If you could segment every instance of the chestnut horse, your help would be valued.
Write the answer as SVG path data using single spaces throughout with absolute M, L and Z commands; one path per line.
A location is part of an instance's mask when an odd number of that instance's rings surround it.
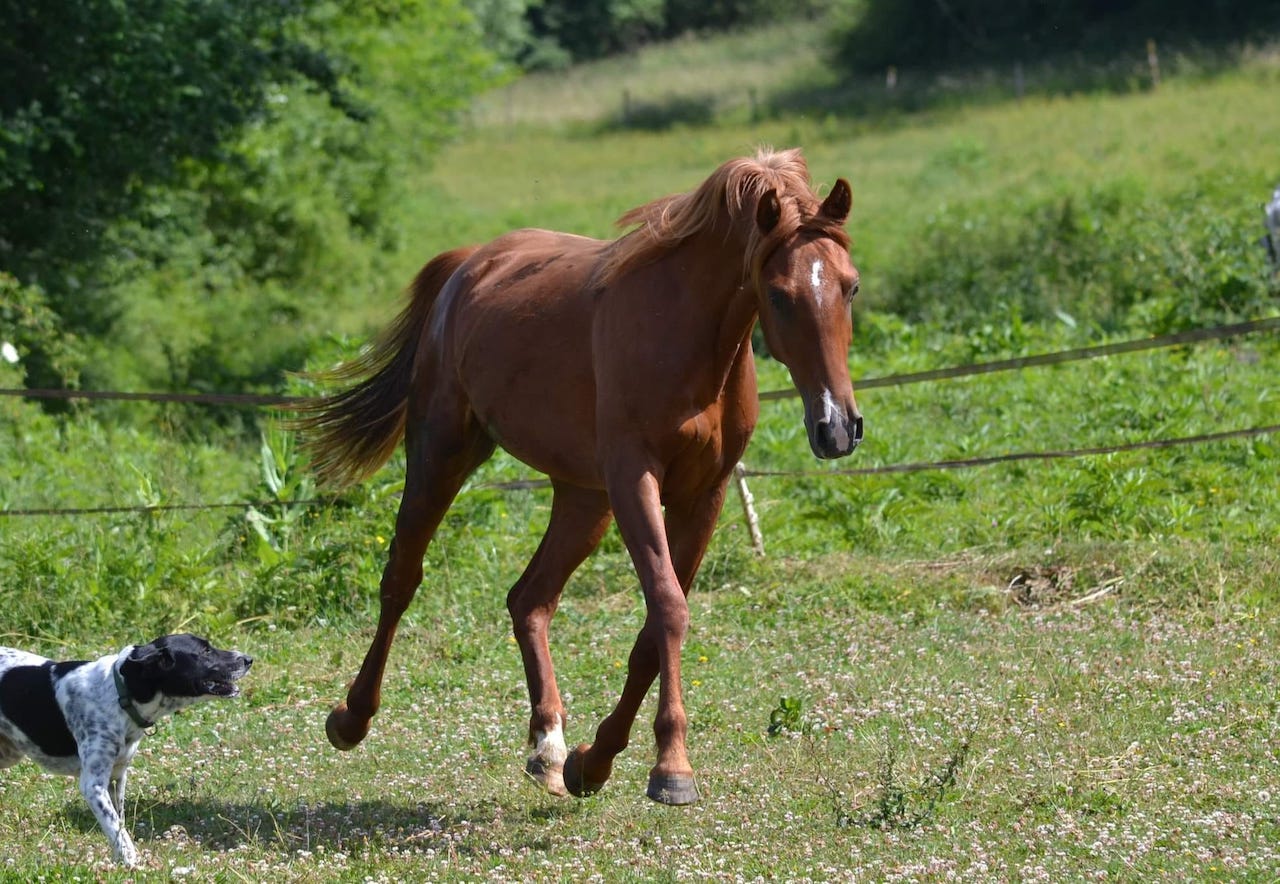
M 369 351 L 324 376 L 354 386 L 304 403 L 299 421 L 319 479 L 332 485 L 358 481 L 378 470 L 404 436 L 408 472 L 380 589 L 381 609 L 373 642 L 346 696 L 327 717 L 327 738 L 339 749 L 351 749 L 365 737 L 380 702 L 380 686 L 397 625 L 422 579 L 424 551 L 465 479 L 500 446 L 550 479 L 554 497 L 547 531 L 527 568 L 506 597 L 531 696 L 527 772 L 552 794 L 590 795 L 605 785 L 653 680 L 658 679 L 657 758 L 648 781 L 647 796 L 670 805 L 699 798 L 686 748 L 687 721 L 681 694 L 681 651 L 689 616 L 686 598 L 724 503 L 727 482 L 755 427 L 759 402 L 750 335 L 759 316 L 770 352 L 787 366 L 802 398 L 809 445 L 819 459 L 852 453 L 863 433 L 846 362 L 852 335 L 850 305 L 859 281 L 844 226 L 853 200 L 848 182 L 838 179 L 824 200 L 815 195 L 800 151 L 765 152 L 726 162 L 693 191 L 660 199 L 626 213 L 618 224 L 635 229 L 610 242 L 532 228 L 508 233 L 485 245 L 442 253 L 418 272 L 405 310 Z M 598 544 L 614 518 L 638 574 L 648 614 L 630 655 L 625 683 L 615 710 L 600 723 L 593 742 L 568 751 L 564 735 L 566 716 L 548 647 L 548 628 L 567 579 Z

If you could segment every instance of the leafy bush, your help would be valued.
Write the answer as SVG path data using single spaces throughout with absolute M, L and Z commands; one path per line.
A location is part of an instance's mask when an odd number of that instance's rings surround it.
M 55 272 L 43 265 L 50 260 L 90 256 L 96 251 L 104 222 L 136 206 L 139 183 L 168 179 L 183 158 L 214 158 L 223 142 L 264 107 L 268 85 L 295 77 L 305 48 L 287 35 L 305 5 L 293 2 L 283 7 L 250 2 L 205 3 L 182 0 L 171 2 L 52 2 L 6 5 L 0 24 L 0 97 L 0 119 L 4 161 L 0 166 L 0 239 L 6 244 L 0 259 L 26 279 L 45 278 L 54 291 L 64 292 Z M 329 73 L 327 60 L 311 55 L 312 74 L 320 79 Z
M 58 316 L 49 306 L 43 291 L 36 286 L 24 286 L 10 274 L 0 271 L 0 343 L 8 343 L 19 357 L 11 373 L 19 380 L 25 379 L 28 373 L 35 378 L 54 378 L 63 383 L 73 383 L 79 361 L 79 345 L 75 338 L 64 333 Z
M 0 265 L 26 284 L 38 282 L 62 328 L 86 341 L 78 368 L 86 385 L 234 389 L 277 382 L 282 368 L 300 365 L 307 338 L 322 321 L 299 302 L 338 314 L 342 296 L 355 300 L 366 291 L 348 280 L 377 278 L 387 249 L 394 244 L 395 183 L 451 134 L 458 113 L 491 73 L 491 59 L 479 49 L 477 32 L 457 0 L 393 0 L 377 4 L 292 0 L 287 4 L 95 2 L 29 5 L 0 13 L 0 56 L 16 60 L 0 69 Z M 52 371 L 55 355 L 35 346 L 28 374 L 39 386 L 60 383 L 71 371 Z
M 502 58 L 528 70 L 564 68 L 575 62 L 597 59 L 633 50 L 645 44 L 694 32 L 717 32 L 817 14 L 831 7 L 833 0 L 802 0 L 786 3 L 775 0 L 465 0 L 485 35 L 486 44 Z
M 972 204 L 944 206 L 930 217 L 913 245 L 913 260 L 888 261 L 878 305 L 914 322 L 937 323 L 954 330 L 973 329 L 976 337 L 990 343 L 995 332 L 1016 332 L 1022 322 L 1085 321 L 1110 332 L 1127 329 L 1157 335 L 1197 325 L 1255 316 L 1274 296 L 1275 284 L 1253 230 L 1257 225 L 1254 206 L 1224 205 L 1198 187 L 1170 200 L 1150 199 L 1136 182 L 1121 181 L 1023 206 Z

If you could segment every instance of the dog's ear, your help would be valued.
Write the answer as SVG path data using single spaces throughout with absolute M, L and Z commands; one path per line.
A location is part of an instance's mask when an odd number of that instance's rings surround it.
M 154 644 L 148 644 L 135 646 L 129 654 L 127 659 L 134 662 L 143 663 L 149 662 L 155 658 L 159 652 Z
M 162 670 L 171 670 L 177 661 L 173 653 L 164 643 L 154 642 L 147 645 L 136 646 L 127 658 L 131 661 L 157 667 Z
M 163 672 L 168 672 L 176 666 L 179 661 L 167 647 L 162 646 L 153 648 L 143 661 L 148 665 Z

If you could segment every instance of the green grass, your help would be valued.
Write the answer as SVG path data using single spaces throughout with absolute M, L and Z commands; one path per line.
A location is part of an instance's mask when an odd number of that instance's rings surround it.
M 72 782 L 21 765 L 0 774 L 0 878 L 16 880 L 672 880 L 690 878 L 985 880 L 1272 880 L 1279 872 L 1280 771 L 1276 711 L 1280 513 L 1275 437 L 978 469 L 848 477 L 838 469 L 1141 441 L 1275 423 L 1280 346 L 1272 335 L 1019 372 L 860 393 L 868 439 L 853 459 L 822 467 L 809 456 L 797 401 L 766 402 L 747 465 L 805 475 L 751 479 L 768 555 L 757 559 L 731 497 L 693 594 L 685 666 L 691 747 L 704 802 L 678 811 L 645 801 L 652 697 L 606 791 L 589 801 L 550 800 L 522 780 L 527 699 L 502 599 L 535 548 L 549 511 L 547 491 L 502 492 L 485 486 L 529 474 L 500 454 L 463 491 L 426 558 L 427 581 L 405 620 L 372 736 L 350 755 L 329 749 L 322 723 L 365 651 L 404 464 L 401 455 L 371 481 L 322 508 L 289 503 L 314 495 L 288 443 L 197 442 L 181 413 L 158 412 L 153 433 L 43 416 L 26 404 L 0 400 L 0 502 L 5 508 L 233 499 L 280 500 L 249 520 L 242 511 L 0 520 L 0 640 L 63 657 L 90 657 L 173 628 L 193 628 L 256 655 L 245 696 L 167 720 L 143 746 L 131 782 L 127 818 L 149 864 L 139 876 L 117 871 Z M 1170 77 L 1157 93 L 1047 98 L 863 118 L 802 114 L 753 123 L 729 107 L 714 127 L 682 126 L 664 133 L 605 130 L 616 80 L 576 107 L 554 79 L 525 82 L 518 106 L 558 107 L 565 118 L 505 125 L 499 111 L 405 187 L 403 279 L 438 250 L 528 224 L 603 236 L 625 208 L 698 183 L 716 164 L 761 142 L 804 146 L 818 182 L 845 175 L 855 184 L 854 256 L 864 276 L 851 368 L 856 379 L 1151 333 L 1148 322 L 1196 324 L 1275 306 L 1251 254 L 1259 205 L 1275 182 L 1265 146 L 1280 138 L 1275 57 L 1263 53 L 1240 71 L 1211 78 Z M 614 701 L 642 611 L 627 555 L 614 531 L 571 582 L 552 635 L 572 741 L 585 740 Z M 1079 249 L 1067 278 L 1054 276 L 1035 242 L 1021 259 L 1019 230 Z M 382 326 L 398 306 L 392 290 L 343 318 L 346 328 Z M 927 286 L 964 310 L 896 309 Z M 1007 302 L 1023 282 L 1072 320 Z M 763 389 L 789 386 L 781 365 L 759 361 Z M 737 40 L 759 40 L 787 79 L 778 33 Z M 694 55 L 651 65 L 698 78 Z M 687 43 L 665 52 L 706 53 L 723 65 L 723 47 Z M 964 744 L 963 762 L 945 789 L 935 785 Z M 1072 240 L 1050 221 L 1065 214 L 1080 221 Z
M 824 22 L 796 20 L 758 29 L 706 39 L 691 35 L 638 52 L 557 71 L 532 74 L 481 98 L 473 111 L 472 124 L 480 129 L 513 127 L 534 130 L 556 127 L 590 128 L 622 123 L 627 94 L 631 97 L 634 118 L 642 118 L 647 108 L 657 123 L 666 123 L 661 111 L 667 111 L 672 122 L 689 121 L 679 113 L 682 107 L 696 113 L 691 119 L 750 118 L 754 96 L 758 112 L 763 112 L 766 99 L 781 88 L 816 77 L 823 66 L 820 49 L 828 27 Z

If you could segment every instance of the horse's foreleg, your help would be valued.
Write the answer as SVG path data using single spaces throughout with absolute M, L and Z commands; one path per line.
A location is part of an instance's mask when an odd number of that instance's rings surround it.
M 564 784 L 572 794 L 581 797 L 594 794 L 602 788 L 611 776 L 614 758 L 626 748 L 629 742 L 631 728 L 643 700 L 659 671 L 657 647 L 650 640 L 649 617 L 632 650 L 628 661 L 626 682 L 614 710 L 601 722 L 596 731 L 594 742 L 581 744 L 570 753 L 564 765 Z M 692 787 L 692 772 L 690 767 L 688 781 Z
M 651 771 L 647 795 L 665 804 L 686 804 L 697 800 L 698 794 L 686 748 L 687 720 L 681 695 L 680 654 L 688 622 L 687 593 L 697 571 L 723 501 L 723 484 L 688 507 L 668 506 L 664 528 L 656 480 L 651 475 L 639 483 L 635 507 L 628 507 L 615 495 L 618 522 L 641 579 L 647 606 L 646 621 L 630 655 L 626 682 L 614 711 L 600 723 L 594 744 L 578 746 L 565 765 L 565 784 L 576 794 L 589 794 L 601 788 L 611 773 L 613 758 L 626 747 L 636 714 L 655 677 L 659 680 L 659 707 L 654 726 L 658 752 L 657 763 Z
M 537 551 L 524 573 L 508 595 L 507 604 L 512 619 L 514 635 L 521 651 L 531 703 L 529 741 L 533 751 L 526 764 L 526 772 L 549 792 L 558 795 L 566 794 L 562 770 L 568 752 L 564 739 L 565 712 L 556 682 L 548 641 L 549 623 L 556 610 L 563 587 L 571 574 L 596 547 L 608 526 L 611 516 L 607 495 L 601 492 L 556 484 L 549 524 Z
M 423 421 L 409 427 L 406 437 L 407 459 L 406 481 L 387 562 L 380 582 L 380 612 L 373 641 L 354 680 L 349 685 L 346 700 L 334 707 L 326 722 L 326 733 L 331 744 L 342 751 L 353 748 L 367 735 L 371 720 L 381 704 L 380 691 L 388 655 L 400 620 L 422 580 L 424 553 L 443 517 L 468 475 L 493 452 L 493 443 L 477 431 L 450 433 L 443 422 Z
M 673 565 L 686 599 L 690 591 L 721 512 L 727 486 L 727 474 L 718 485 L 688 505 L 668 505 L 666 509 L 667 536 Z M 664 761 L 667 756 L 687 758 L 685 744 L 687 721 L 682 704 L 674 715 L 666 711 L 661 693 L 654 728 L 658 751 L 658 764 L 651 770 L 647 791 L 648 798 L 667 804 L 685 804 L 694 802 L 699 798 L 696 783 L 679 775 L 669 776 Z M 678 722 L 679 730 L 674 732 L 674 722 Z

